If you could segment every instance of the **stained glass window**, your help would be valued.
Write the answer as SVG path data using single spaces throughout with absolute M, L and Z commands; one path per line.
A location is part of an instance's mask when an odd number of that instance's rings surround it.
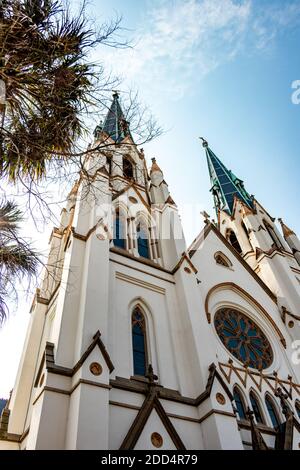
M 250 393 L 250 400 L 253 412 L 256 419 L 257 423 L 264 423 L 263 417 L 260 405 L 258 399 L 252 391 Z
M 300 420 L 300 403 L 298 402 L 296 402 L 295 406 L 298 417 Z
M 236 251 L 241 254 L 242 252 L 241 246 L 240 245 L 234 232 L 235 231 L 229 230 L 227 234 L 227 238 L 228 240 Z
M 275 405 L 273 401 L 269 395 L 266 395 L 265 400 L 268 412 L 271 419 L 272 424 L 275 428 L 279 426 L 280 426 L 280 421 L 276 409 Z
M 132 314 L 132 335 L 133 357 L 133 365 L 134 375 L 138 375 L 145 376 L 146 372 L 146 340 L 145 336 L 146 332 L 145 327 L 145 320 L 143 315 L 137 307 Z
M 249 234 L 244 222 L 242 221 L 241 220 L 241 224 L 243 231 L 244 229 L 245 236 L 246 234 L 247 239 L 249 239 Z
M 145 258 L 150 258 L 149 251 L 148 237 L 146 231 L 147 230 L 142 227 L 141 228 L 141 224 L 138 224 L 137 229 L 137 233 L 138 251 L 139 255 Z
M 126 157 L 123 157 L 123 173 L 124 177 L 129 178 L 133 178 L 134 176 L 134 171 L 132 162 Z
M 237 387 L 235 387 L 233 391 L 233 395 L 234 399 L 238 414 L 240 418 L 241 419 L 246 420 L 246 411 L 245 404 L 240 391 L 239 391 Z
M 124 219 L 123 221 L 119 214 L 118 211 L 115 218 L 114 237 L 114 245 L 121 248 L 126 248 L 126 243 L 124 227 Z
M 264 221 L 264 224 L 266 229 L 269 234 L 271 239 L 272 239 L 274 246 L 280 249 L 284 249 L 284 247 L 280 239 L 276 233 L 274 229 L 268 222 Z
M 261 330 L 252 320 L 242 313 L 232 308 L 222 308 L 217 311 L 214 320 L 214 324 L 219 337 L 226 348 L 239 360 L 250 367 L 258 369 L 264 369 L 270 366 L 273 360 L 273 354 L 271 346 L 267 338 Z

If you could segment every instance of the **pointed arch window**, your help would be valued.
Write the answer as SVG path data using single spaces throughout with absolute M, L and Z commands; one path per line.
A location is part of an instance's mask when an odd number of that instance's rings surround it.
M 274 229 L 268 222 L 264 220 L 264 225 L 270 237 L 273 242 L 273 246 L 277 247 L 279 249 L 284 249 L 284 247 L 279 237 Z
M 112 157 L 110 156 L 106 156 L 106 163 L 108 168 L 108 172 L 110 176 L 112 172 Z
M 133 369 L 134 375 L 138 375 L 145 376 L 147 368 L 146 338 L 146 331 L 145 320 L 144 316 L 138 307 L 134 309 L 132 316 L 132 337 L 133 359 Z
M 116 211 L 116 212 L 114 228 L 114 246 L 121 248 L 126 249 L 126 241 L 125 226 L 125 222 L 124 217 L 122 217 L 119 210 Z
M 300 403 L 298 400 L 295 404 L 295 408 L 297 413 L 298 419 L 300 419 Z
M 247 229 L 245 224 L 243 220 L 242 219 L 241 224 L 242 228 L 248 240 L 249 240 L 249 234 L 248 229 Z
M 233 230 L 229 229 L 227 233 L 227 239 L 236 251 L 240 254 L 242 254 L 242 250 L 235 233 Z
M 123 176 L 126 178 L 133 179 L 134 177 L 134 166 L 130 159 L 126 156 L 124 156 L 123 159 Z
M 264 423 L 264 420 L 261 408 L 259 401 L 257 397 L 252 390 L 249 395 L 252 408 L 257 423 L 262 424 Z
M 233 395 L 239 418 L 243 420 L 247 420 L 246 413 L 246 408 L 244 399 L 240 391 L 237 387 L 234 387 L 233 391 Z
M 276 405 L 275 405 L 273 400 L 272 399 L 269 395 L 266 395 L 265 400 L 266 405 L 272 424 L 274 428 L 280 426 L 280 421 L 277 410 L 276 409 Z
M 148 236 L 148 232 L 147 228 L 140 223 L 138 223 L 137 228 L 137 238 L 138 252 L 140 256 L 146 258 L 150 259 L 149 241 Z

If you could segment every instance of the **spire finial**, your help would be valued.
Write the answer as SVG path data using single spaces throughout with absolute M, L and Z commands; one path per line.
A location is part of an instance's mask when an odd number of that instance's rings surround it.
M 119 98 L 119 92 L 117 90 L 113 90 L 112 96 L 114 97 L 112 98 Z
M 156 172 L 161 172 L 162 174 L 162 171 L 158 165 L 156 161 L 156 158 L 151 158 L 152 164 L 150 171 L 150 175 L 153 172 L 158 171 Z
M 199 137 L 200 140 L 202 140 L 202 145 L 204 148 L 208 147 L 208 143 L 203 137 Z
M 289 228 L 283 221 L 282 218 L 278 218 L 279 223 L 280 222 L 282 229 L 283 234 L 285 239 L 289 237 L 290 236 L 295 235 L 294 231 Z

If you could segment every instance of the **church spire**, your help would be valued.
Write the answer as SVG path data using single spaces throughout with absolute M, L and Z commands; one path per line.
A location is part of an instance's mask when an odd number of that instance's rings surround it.
M 232 215 L 234 204 L 234 197 L 237 197 L 251 209 L 253 209 L 253 197 L 245 190 L 243 181 L 238 178 L 229 170 L 225 166 L 209 147 L 207 142 L 205 139 L 201 138 L 203 142 L 202 144 L 205 149 L 212 188 L 211 189 L 214 199 L 217 214 L 219 209 L 223 210 Z
M 95 137 L 97 138 L 101 132 L 105 132 L 106 134 L 110 136 L 115 143 L 120 143 L 123 139 L 129 135 L 132 138 L 129 127 L 129 122 L 125 119 L 119 100 L 119 96 L 118 92 L 114 91 L 113 94 L 113 99 L 110 107 L 107 114 L 103 125 L 97 126 L 94 132 Z
M 287 238 L 293 235 L 295 235 L 294 231 L 287 226 L 280 217 L 279 219 L 278 219 L 281 225 L 283 234 L 285 239 L 287 240 Z
M 286 225 L 280 217 L 279 219 L 278 219 L 281 225 L 282 231 L 284 238 L 292 251 L 299 265 L 300 265 L 300 241 L 295 232 Z

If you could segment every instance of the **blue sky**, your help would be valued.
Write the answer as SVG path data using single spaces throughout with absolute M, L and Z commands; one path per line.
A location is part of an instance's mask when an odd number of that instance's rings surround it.
M 125 78 L 119 90 L 137 89 L 142 101 L 150 108 L 167 132 L 160 138 L 145 146 L 146 158 L 156 157 L 163 171 L 173 197 L 179 206 L 188 243 L 194 238 L 202 227 L 202 219 L 199 212 L 204 209 L 213 216 L 213 202 L 209 192 L 210 186 L 204 151 L 197 137 L 205 136 L 212 149 L 235 174 L 244 180 L 246 187 L 274 217 L 283 217 L 284 221 L 300 234 L 298 203 L 300 199 L 299 170 L 300 106 L 292 103 L 292 83 L 300 78 L 300 0 L 195 0 L 109 1 L 95 0 L 89 2 L 89 15 L 96 22 L 106 20 L 117 13 L 123 15 L 123 26 L 129 29 L 124 34 L 137 45 L 132 49 L 115 51 L 103 47 L 94 54 L 94 59 L 104 61 L 105 66 Z M 27 313 L 31 302 L 31 298 L 23 301 L 0 332 L 0 396 L 6 396 L 12 387 L 29 317 Z M 52 226 L 48 226 L 35 242 L 45 250 Z M 77 0 L 71 0 L 71 5 L 79 4 Z
M 124 90 L 128 86 L 138 89 L 142 100 L 147 103 L 167 131 L 164 136 L 145 147 L 148 157 L 156 156 L 175 200 L 180 206 L 189 202 L 202 204 L 209 213 L 213 214 L 212 201 L 209 192 L 210 185 L 203 151 L 197 136 L 205 136 L 215 153 L 244 181 L 249 192 L 254 194 L 273 216 L 283 217 L 287 223 L 300 233 L 297 205 L 299 199 L 298 164 L 300 106 L 292 103 L 292 82 L 300 77 L 300 62 L 298 46 L 300 37 L 300 1 L 248 1 L 216 0 L 158 1 L 144 2 L 112 0 L 108 5 L 98 1 L 95 10 L 106 17 L 117 11 L 123 15 L 123 25 L 133 30 L 127 34 L 136 42 L 136 48 L 128 51 L 110 51 L 104 56 L 107 65 L 124 76 Z M 186 235 L 188 240 L 196 234 L 198 228 L 196 220 L 192 227 L 187 220 L 188 228 Z

